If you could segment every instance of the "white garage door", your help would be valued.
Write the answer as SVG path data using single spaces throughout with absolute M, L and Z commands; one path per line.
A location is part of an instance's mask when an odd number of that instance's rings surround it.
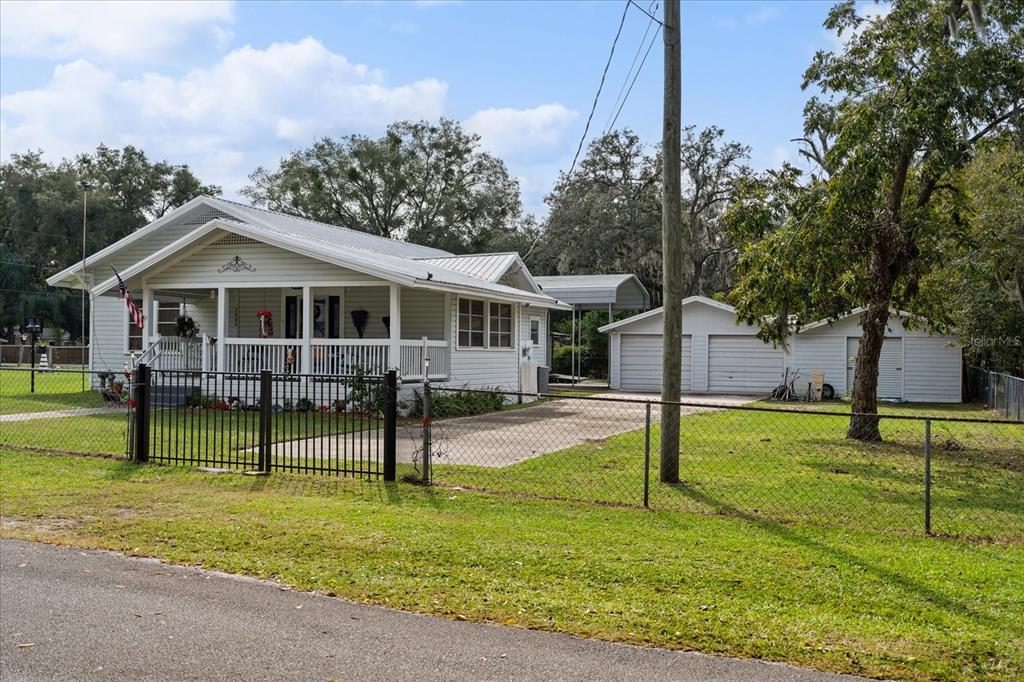
M 708 354 L 708 384 L 710 392 L 768 393 L 781 383 L 783 368 L 783 352 L 752 336 L 710 336 Z
M 660 391 L 661 387 L 662 357 L 662 336 L 655 334 L 646 335 L 636 334 L 623 334 L 621 341 L 620 387 L 624 390 L 647 391 Z M 691 385 L 691 367 L 692 363 L 691 336 L 684 334 L 682 352 L 682 388 L 687 391 Z
M 877 394 L 879 398 L 899 399 L 903 397 L 903 342 L 902 338 L 888 337 L 884 339 L 879 359 L 879 372 Z M 859 345 L 859 337 L 847 337 L 847 373 L 846 394 L 851 396 L 854 383 L 855 363 Z

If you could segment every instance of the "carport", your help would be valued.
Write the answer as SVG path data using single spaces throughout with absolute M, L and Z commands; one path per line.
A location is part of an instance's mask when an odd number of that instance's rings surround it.
M 534 278 L 544 293 L 572 306 L 572 337 L 570 341 L 574 349 L 571 366 L 571 372 L 574 381 L 579 369 L 578 360 L 575 353 L 580 326 L 576 321 L 583 312 L 591 310 L 608 310 L 608 323 L 613 322 L 613 313 L 616 309 L 640 312 L 648 310 L 650 306 L 650 294 L 636 276 L 632 274 L 597 275 L 543 276 Z M 548 359 L 553 357 L 552 339 L 549 335 Z M 609 371 L 612 365 L 609 357 Z

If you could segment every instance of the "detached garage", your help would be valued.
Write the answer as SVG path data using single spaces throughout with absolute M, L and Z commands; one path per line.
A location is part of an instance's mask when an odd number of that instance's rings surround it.
M 734 307 L 697 295 L 683 300 L 682 390 L 686 392 L 766 395 L 781 382 L 785 369 L 800 370 L 801 381 L 809 379 L 812 370 L 821 370 L 838 395 L 848 395 L 852 384 L 860 333 L 860 310 L 834 323 L 819 322 L 808 325 L 790 340 L 789 353 L 756 339 L 757 327 L 738 323 Z M 905 329 L 903 313 L 890 318 L 881 356 L 878 394 L 880 398 L 918 402 L 961 402 L 961 349 L 954 336 L 931 336 L 925 331 Z M 611 370 L 610 383 L 613 389 L 659 392 L 662 363 L 661 308 L 600 328 L 610 335 Z

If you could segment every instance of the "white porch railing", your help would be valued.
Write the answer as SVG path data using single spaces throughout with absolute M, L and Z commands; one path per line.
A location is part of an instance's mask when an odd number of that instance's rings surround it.
M 301 339 L 255 339 L 225 338 L 213 343 L 207 336 L 193 338 L 173 337 L 159 337 L 137 358 L 137 362 L 144 362 L 155 369 L 197 371 L 222 371 L 230 373 L 254 373 L 266 370 L 279 374 L 303 372 L 303 343 Z M 381 374 L 395 364 L 389 361 L 390 345 L 389 339 L 312 339 L 310 343 L 309 373 L 319 375 Z M 429 360 L 429 378 L 433 380 L 448 380 L 450 368 L 449 344 L 446 340 L 419 339 L 400 341 L 398 368 L 403 380 L 423 380 L 424 359 Z M 224 368 L 217 365 L 217 344 L 223 344 Z
M 409 341 L 405 340 L 401 341 L 399 366 L 401 378 L 408 380 L 423 380 L 424 359 L 429 360 L 428 377 L 433 380 L 447 380 L 450 371 L 449 362 L 448 342 L 443 340 L 431 340 L 424 338 L 418 341 Z
M 208 345 L 205 341 L 205 337 L 181 337 L 165 336 L 156 338 L 135 360 L 135 364 L 144 363 L 155 369 L 170 370 L 198 370 L 202 368 L 204 351 Z
M 223 371 L 234 373 L 254 373 L 266 370 L 276 373 L 299 373 L 301 366 L 301 355 L 302 351 L 301 340 L 295 339 L 225 339 L 217 341 L 224 344 L 224 364 Z

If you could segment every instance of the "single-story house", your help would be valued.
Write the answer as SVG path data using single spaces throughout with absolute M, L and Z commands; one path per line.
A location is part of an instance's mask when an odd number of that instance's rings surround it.
M 822 370 L 838 396 L 849 395 L 852 388 L 855 362 L 861 331 L 859 309 L 835 322 L 822 321 L 806 325 L 790 338 L 788 352 L 757 339 L 758 327 L 739 323 L 733 306 L 702 296 L 692 296 L 683 301 L 682 391 L 700 393 L 766 394 L 782 382 L 785 370 L 799 370 L 803 389 L 813 370 Z M 920 402 L 961 402 L 962 349 L 954 336 L 933 336 L 922 330 L 905 328 L 906 313 L 894 313 L 889 320 L 881 354 L 878 393 L 880 398 Z M 610 335 L 611 371 L 610 386 L 615 389 L 641 391 L 660 391 L 662 364 L 662 308 L 658 308 L 599 328 Z
M 362 371 L 377 374 L 394 367 L 405 381 L 421 381 L 427 359 L 431 380 L 458 385 L 520 389 L 524 365 L 545 364 L 548 311 L 571 309 L 542 291 L 516 252 L 466 256 L 261 209 L 218 198 L 201 195 L 102 250 L 48 278 L 49 286 L 87 289 L 91 301 L 89 363 L 91 370 L 118 370 L 136 361 L 158 368 L 246 374 L 266 369 L 279 373 L 336 375 Z M 133 325 L 120 294 L 114 267 L 145 314 L 143 327 Z M 183 313 L 199 324 L 199 334 L 179 337 L 176 321 Z

